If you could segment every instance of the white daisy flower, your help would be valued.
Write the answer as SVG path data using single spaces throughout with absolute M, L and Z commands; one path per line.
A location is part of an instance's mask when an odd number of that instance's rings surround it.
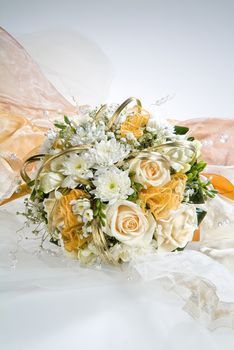
M 83 199 L 73 200 L 69 203 L 72 205 L 72 210 L 75 215 L 83 215 L 83 213 L 91 207 L 90 202 L 87 198 L 81 198 Z
M 93 210 L 91 209 L 86 209 L 83 213 L 83 222 L 85 222 L 85 223 L 93 220 Z
M 94 164 L 101 166 L 111 166 L 127 157 L 130 151 L 130 146 L 128 145 L 124 145 L 119 142 L 114 138 L 111 139 L 107 141 L 103 140 L 96 144 L 94 148 L 93 148 L 88 152 L 87 152 L 90 159 Z
M 84 224 L 82 227 L 82 232 L 84 237 L 88 237 L 92 232 L 92 227 L 89 225 Z
M 76 154 L 72 154 L 64 160 L 61 167 L 60 172 L 64 175 L 75 177 L 81 177 L 87 179 L 91 177 L 92 177 L 92 172 L 89 168 L 89 166 L 88 161 L 81 156 Z
M 113 203 L 119 199 L 125 199 L 134 192 L 131 186 L 131 182 L 127 171 L 122 171 L 115 167 L 107 169 L 100 169 L 96 172 L 94 181 L 93 182 L 96 188 L 96 189 L 90 192 L 96 196 L 94 197 L 99 198 L 104 202 L 108 202 Z

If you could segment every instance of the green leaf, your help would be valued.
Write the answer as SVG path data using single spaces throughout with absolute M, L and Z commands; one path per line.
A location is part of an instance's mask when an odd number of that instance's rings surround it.
M 206 211 L 200 208 L 196 208 L 197 217 L 198 221 L 198 226 L 199 226 L 205 217 L 207 213 Z
M 99 210 L 97 208 L 96 211 L 95 209 L 93 213 L 94 217 L 97 217 L 99 213 Z
M 175 133 L 178 135 L 182 135 L 186 134 L 189 130 L 189 129 L 188 127 L 180 126 L 176 125 L 175 127 L 174 125 Z
M 50 242 L 58 246 L 60 246 L 60 244 L 59 240 L 57 240 L 52 237 L 50 240 Z
M 136 183 L 135 181 L 134 185 L 135 189 L 139 192 L 143 187 L 140 183 Z
M 34 200 L 36 195 L 36 191 L 34 188 L 30 196 L 30 198 L 33 202 Z
M 129 173 L 129 177 L 133 177 L 136 173 L 135 171 L 130 171 Z
M 100 200 L 98 198 L 96 202 L 96 207 L 99 208 L 100 208 L 101 204 Z
M 26 184 L 30 187 L 31 187 L 35 184 L 35 180 L 32 180 L 30 181 Z
M 179 251 L 179 252 L 184 250 L 186 247 L 185 245 L 183 248 L 181 248 L 179 247 L 172 251 L 174 252 Z
M 104 212 L 100 212 L 100 217 L 105 219 L 106 217 L 105 213 Z
M 101 218 L 100 219 L 101 225 L 104 226 L 106 225 L 105 221 Z
M 201 188 L 200 188 L 191 196 L 190 196 L 189 200 L 194 204 L 201 204 L 205 203 L 203 192 Z
M 202 160 L 203 161 L 198 162 L 196 168 L 198 172 L 199 172 L 203 171 L 207 164 L 206 162 Z
M 66 129 L 66 125 L 58 123 L 54 123 L 54 126 L 58 128 L 63 130 Z
M 70 121 L 68 117 L 65 115 L 64 116 L 64 122 L 69 125 L 70 125 Z
M 138 194 L 135 192 L 133 192 L 128 198 L 129 201 L 131 201 L 135 202 L 138 198 Z

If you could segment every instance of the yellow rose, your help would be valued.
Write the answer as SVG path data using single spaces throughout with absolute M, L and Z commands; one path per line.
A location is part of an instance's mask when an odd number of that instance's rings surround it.
M 141 190 L 139 196 L 142 202 L 142 206 L 144 209 L 147 205 L 150 209 L 150 210 L 156 219 L 166 218 L 171 210 L 176 210 L 179 206 L 183 199 L 186 181 L 187 179 L 186 175 L 181 173 L 176 174 L 171 176 L 171 181 L 163 186 L 159 187 L 155 187 L 151 186 L 146 189 Z
M 133 115 L 129 115 L 126 119 L 122 124 L 120 129 L 121 137 L 127 137 L 125 136 L 129 133 L 135 134 L 134 135 L 137 139 L 141 137 L 143 135 L 143 131 L 142 128 L 146 126 L 147 122 L 148 122 L 149 116 L 148 112 L 141 110 L 141 112 L 140 113 L 136 111 L 135 111 Z
M 48 215 L 49 220 L 48 220 L 52 230 L 56 228 L 61 229 L 61 233 L 64 247 L 68 252 L 72 252 L 76 253 L 91 237 L 85 238 L 81 238 L 80 235 L 82 228 L 83 224 L 77 221 L 77 216 L 73 213 L 71 204 L 69 203 L 73 200 L 76 200 L 80 198 L 84 198 L 87 197 L 84 191 L 77 189 L 72 189 L 69 194 L 62 196 L 59 200 L 53 199 L 49 199 L 45 200 L 44 205 Z

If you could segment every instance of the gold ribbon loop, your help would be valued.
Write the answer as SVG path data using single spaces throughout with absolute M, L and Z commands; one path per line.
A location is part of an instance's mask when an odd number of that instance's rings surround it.
M 138 99 L 134 97 L 130 97 L 121 104 L 116 110 L 110 120 L 108 124 L 108 125 L 109 130 L 113 125 L 116 120 L 124 109 L 125 108 L 131 103 L 134 102 L 136 103 L 136 106 L 138 109 L 140 111 L 142 107 L 141 101 Z

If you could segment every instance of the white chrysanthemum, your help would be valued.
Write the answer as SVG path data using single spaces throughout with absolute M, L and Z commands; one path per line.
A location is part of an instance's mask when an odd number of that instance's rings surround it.
M 62 163 L 60 171 L 63 175 L 75 177 L 81 177 L 87 179 L 91 177 L 92 177 L 92 172 L 89 168 L 89 166 L 88 162 L 83 156 L 75 154 L 71 154 L 68 158 L 67 156 Z
M 105 129 L 105 125 L 102 121 L 97 124 L 93 122 L 94 123 L 89 123 L 81 125 L 76 128 L 76 134 L 71 137 L 70 141 L 71 145 L 75 146 L 76 145 L 87 144 L 91 144 L 106 139 Z
M 95 145 L 95 147 L 91 149 L 88 153 L 88 155 L 90 158 L 91 162 L 97 166 L 111 166 L 127 157 L 130 151 L 130 147 L 128 145 L 124 145 L 119 142 L 114 138 L 111 139 L 107 141 L 103 140 Z
M 131 182 L 127 171 L 122 171 L 119 169 L 114 167 L 107 169 L 101 169 L 96 172 L 95 178 L 93 182 L 96 188 L 95 190 L 91 191 L 95 196 L 96 198 L 100 198 L 102 201 L 107 202 L 113 203 L 119 199 L 127 199 L 127 197 L 133 193 L 133 189 L 131 187 Z

